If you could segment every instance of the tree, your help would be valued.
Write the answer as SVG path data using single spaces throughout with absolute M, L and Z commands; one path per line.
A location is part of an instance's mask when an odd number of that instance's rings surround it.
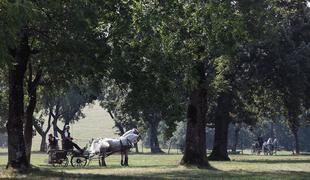
M 307 95 L 308 91 L 309 73 L 309 64 L 307 60 L 309 58 L 308 47 L 309 34 L 307 30 L 309 23 L 308 17 L 309 9 L 306 5 L 306 1 L 291 1 L 291 2 L 272 4 L 274 14 L 275 12 L 279 18 L 273 20 L 280 26 L 275 26 L 269 35 L 264 35 L 260 37 L 262 40 L 251 46 L 249 53 L 253 64 L 251 72 L 255 73 L 255 77 L 262 87 L 273 93 L 274 99 L 277 98 L 283 113 L 287 118 L 291 131 L 295 138 L 295 148 L 297 153 L 299 153 L 298 130 L 300 126 L 298 116 L 302 113 L 303 109 L 307 109 L 307 103 L 308 99 Z
M 237 2 L 227 1 L 218 3 L 213 2 L 201 3 L 192 6 L 188 9 L 188 13 L 194 15 L 193 18 L 189 18 L 191 26 L 188 40 L 189 49 L 192 49 L 193 54 L 191 58 L 196 62 L 195 66 L 191 66 L 193 71 L 196 70 L 196 76 L 191 80 L 196 82 L 196 87 L 191 92 L 191 96 L 189 106 L 188 115 L 195 114 L 201 118 L 200 120 L 192 121 L 195 117 L 189 117 L 187 127 L 187 138 L 185 152 L 182 162 L 182 164 L 189 164 L 202 165 L 206 162 L 205 139 L 206 114 L 210 109 L 211 100 L 214 95 L 211 85 L 215 76 L 214 75 L 214 60 L 222 56 L 228 56 L 230 61 L 234 60 L 238 48 L 245 40 L 247 36 L 244 20 L 241 13 L 236 13 L 239 9 Z M 195 150 L 194 145 L 200 144 L 199 150 Z M 189 137 L 201 136 L 201 139 L 193 139 Z M 192 103 L 197 105 L 193 108 Z M 204 109 L 202 112 L 197 111 Z M 201 134 L 194 134 L 198 132 Z M 198 99 L 202 102 L 197 101 Z
M 208 158 L 211 160 L 230 160 L 227 153 L 228 137 L 229 124 L 232 122 L 237 123 L 241 123 L 254 124 L 257 119 L 253 118 L 254 113 L 248 104 L 248 96 L 249 90 L 248 83 L 249 85 L 248 79 L 243 79 L 242 61 L 235 59 L 228 59 L 231 58 L 227 56 L 223 56 L 218 58 L 214 61 L 215 71 L 215 77 L 212 83 L 215 90 L 214 97 L 215 95 L 214 102 L 209 102 L 211 109 L 208 113 L 209 120 L 208 121 L 208 125 L 212 124 L 215 129 L 213 148 L 212 152 Z
M 177 85 L 174 79 L 178 78 L 178 74 L 173 68 L 176 62 L 170 55 L 165 54 L 167 42 L 164 42 L 167 34 L 162 33 L 160 29 L 164 27 L 158 19 L 162 17 L 160 9 L 157 9 L 157 2 L 142 2 L 138 3 L 133 3 L 132 6 L 125 5 L 121 7 L 120 17 L 117 17 L 114 27 L 111 27 L 112 31 L 111 34 L 119 33 L 120 29 L 124 30 L 117 36 L 111 36 L 112 52 L 111 57 L 113 60 L 111 63 L 111 71 L 109 77 L 114 80 L 116 85 L 121 89 L 126 91 L 125 100 L 123 104 L 123 113 L 141 120 L 148 126 L 149 130 L 151 148 L 152 152 L 161 152 L 159 145 L 157 136 L 158 134 L 157 130 L 159 122 L 163 120 L 171 122 L 171 127 L 176 125 L 171 119 L 176 119 L 184 114 L 178 113 L 180 109 L 176 101 L 180 102 Z
M 103 6 L 105 3 L 97 2 L 88 3 L 83 1 L 75 2 L 63 2 L 59 3 L 55 2 L 21 1 L 12 2 L 10 1 L 1 1 L 1 26 L 6 34 L 1 34 L 1 63 L 4 59 L 9 69 L 9 119 L 7 125 L 9 148 L 8 166 L 17 169 L 27 169 L 30 164 L 30 153 L 25 154 L 25 147 L 23 131 L 24 105 L 24 84 L 25 74 L 31 61 L 32 64 L 38 63 L 44 67 L 50 67 L 50 72 L 65 65 L 68 74 L 75 75 L 80 73 L 80 65 L 85 65 L 81 60 L 87 56 L 91 57 L 95 60 L 102 57 L 102 49 L 97 53 L 94 52 L 105 45 L 105 37 L 97 33 L 96 29 L 99 25 L 100 14 L 104 14 L 98 6 Z M 26 141 L 27 151 L 30 152 L 32 132 L 32 118 L 27 118 L 28 120 L 25 132 L 27 137 Z M 54 58 L 62 57 L 61 60 L 50 62 L 51 58 L 47 58 L 43 55 L 50 55 Z M 42 58 L 38 61 L 34 62 L 32 57 L 36 54 L 40 54 Z M 98 65 L 97 61 L 92 61 L 82 70 L 90 69 L 89 66 L 94 64 Z M 33 106 L 29 106 L 29 112 L 32 112 Z M 91 42 L 95 42 L 96 46 L 91 46 Z M 53 63 L 59 63 L 57 67 Z M 31 76 L 29 79 L 33 80 Z

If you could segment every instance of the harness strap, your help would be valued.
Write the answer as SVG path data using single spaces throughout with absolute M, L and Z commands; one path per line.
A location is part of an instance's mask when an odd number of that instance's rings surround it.
M 121 151 L 125 150 L 126 149 L 130 149 L 132 146 L 133 148 L 133 146 L 132 142 L 128 139 L 126 137 L 126 140 L 128 144 L 128 146 L 123 145 L 122 141 L 120 138 Z

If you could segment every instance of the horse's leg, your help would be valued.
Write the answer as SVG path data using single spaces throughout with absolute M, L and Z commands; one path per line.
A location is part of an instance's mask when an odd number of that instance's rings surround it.
M 105 152 L 101 157 L 101 166 L 107 166 L 105 160 Z
M 274 151 L 275 156 L 277 153 L 278 148 L 276 144 Z
M 106 149 L 104 148 L 103 147 L 100 151 L 102 152 L 100 154 L 102 155 L 98 158 L 101 158 L 101 163 L 98 164 L 101 166 L 107 166 L 105 161 L 106 153 Z
M 124 165 L 127 166 L 128 166 L 128 150 L 125 150 L 125 160 Z
M 124 157 L 123 159 L 124 154 L 122 150 L 121 153 L 121 166 L 124 166 Z
M 100 153 L 99 158 L 99 166 L 102 166 L 102 155 Z

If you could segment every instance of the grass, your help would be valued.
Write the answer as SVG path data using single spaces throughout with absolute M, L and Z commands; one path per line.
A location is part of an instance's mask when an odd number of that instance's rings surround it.
M 4 169 L 7 161 L 7 149 L 0 148 L 0 178 L 21 179 L 90 179 L 295 179 L 310 179 L 310 156 L 290 156 L 291 152 L 281 152 L 276 156 L 231 155 L 232 162 L 209 162 L 214 169 L 210 170 L 184 167 L 178 165 L 182 156 L 175 150 L 171 150 L 172 155 L 133 154 L 129 156 L 129 161 L 130 167 L 125 168 L 120 166 L 120 155 L 112 155 L 107 160 L 108 167 L 99 167 L 97 161 L 90 162 L 90 165 L 84 168 L 74 168 L 70 167 L 64 168 L 55 168 L 47 164 L 47 154 L 34 152 L 32 156 L 32 164 L 36 169 L 30 173 L 21 175 Z M 116 137 L 113 121 L 105 111 L 97 104 L 83 109 L 86 117 L 71 126 L 72 135 L 76 138 L 77 143 L 82 146 L 86 144 L 88 140 L 94 137 Z M 33 146 L 34 151 L 38 151 L 41 138 L 38 135 L 34 137 Z M 143 152 L 149 152 L 149 149 L 143 149 Z M 245 150 L 244 153 L 249 155 L 249 151 Z
M 182 156 L 177 154 L 163 155 L 141 154 L 134 154 L 130 155 L 129 160 L 130 167 L 125 168 L 120 166 L 120 155 L 114 155 L 107 159 L 108 167 L 99 167 L 97 161 L 92 161 L 89 166 L 82 168 L 75 168 L 71 167 L 63 168 L 55 168 L 47 164 L 47 154 L 36 153 L 32 155 L 32 162 L 34 166 L 39 168 L 41 170 L 36 170 L 29 174 L 23 175 L 18 175 L 9 171 L 4 170 L 6 159 L 6 155 L 0 155 L 0 169 L 3 170 L 0 174 L 0 178 L 17 178 L 40 179 L 125 179 L 207 179 L 205 178 L 214 179 L 295 179 L 310 179 L 310 156 L 288 156 L 286 155 L 270 156 L 234 155 L 230 156 L 232 160 L 231 162 L 210 162 L 211 166 L 215 169 L 211 170 L 192 168 L 188 168 L 180 166 L 178 164 Z

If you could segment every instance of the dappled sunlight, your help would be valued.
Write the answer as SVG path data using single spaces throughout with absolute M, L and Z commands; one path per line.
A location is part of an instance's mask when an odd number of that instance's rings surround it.
M 120 164 L 120 155 L 113 155 L 107 158 L 107 167 L 100 167 L 97 160 L 93 160 L 87 167 L 74 168 L 69 165 L 67 168 L 59 167 L 53 167 L 46 163 L 47 154 L 33 154 L 33 164 L 36 169 L 30 174 L 26 175 L 18 175 L 4 170 L 6 161 L 6 156 L 2 155 L 0 157 L 0 168 L 5 171 L 2 171 L 0 178 L 20 177 L 49 178 L 60 179 L 64 176 L 70 179 L 82 178 L 93 179 L 100 179 L 104 178 L 111 179 L 142 179 L 146 178 L 151 179 L 160 179 L 164 178 L 171 179 L 198 178 L 198 179 L 213 178 L 226 178 L 245 179 L 250 178 L 259 179 L 263 177 L 282 179 L 288 178 L 290 179 L 294 179 L 294 177 L 303 178 L 310 177 L 310 156 L 265 156 L 243 155 L 233 155 L 229 157 L 233 160 L 228 162 L 211 161 L 212 170 L 180 166 L 179 162 L 183 155 L 168 155 L 134 154 L 129 156 L 129 167 L 122 167 Z
M 310 156 L 231 156 L 231 162 L 210 162 L 212 166 L 219 169 L 223 171 L 240 171 L 263 172 L 269 172 L 282 171 L 280 172 L 289 171 L 302 172 L 306 172 L 310 173 Z

